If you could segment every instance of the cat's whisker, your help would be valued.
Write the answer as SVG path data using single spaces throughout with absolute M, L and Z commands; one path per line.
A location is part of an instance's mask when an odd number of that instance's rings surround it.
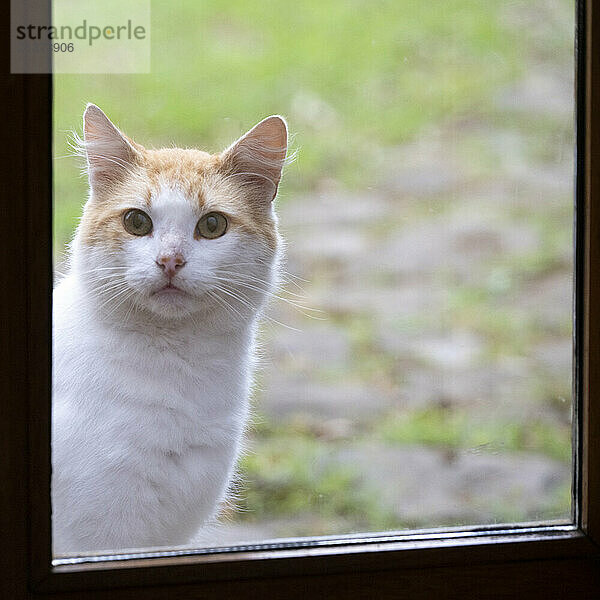
M 107 272 L 101 272 L 97 273 L 89 272 L 84 278 L 92 283 L 108 281 L 109 282 L 125 282 L 120 278 L 123 272 L 119 273 L 109 271 Z M 116 276 L 118 279 L 114 280 Z
M 252 310 L 256 310 L 256 307 L 250 303 L 249 299 L 244 296 L 240 294 L 236 294 L 229 290 L 219 286 L 218 290 L 223 292 L 233 297 L 238 301 Z M 295 331 L 301 331 L 291 326 L 281 322 L 266 314 L 262 314 L 262 318 L 275 324 L 286 328 Z
M 294 327 L 290 325 L 281 322 L 267 314 L 263 314 L 261 318 L 265 320 L 290 330 L 299 332 L 301 330 Z M 238 300 L 240 300 L 241 302 L 241 300 L 238 296 Z
M 273 285 L 271 279 L 263 279 L 253 273 L 248 273 L 240 272 L 238 267 L 241 265 L 231 265 L 230 268 L 225 267 L 221 266 L 216 269 L 216 272 L 220 274 L 231 275 L 245 278 L 261 282 L 269 285 Z M 279 275 L 274 277 L 280 277 Z
M 294 331 L 300 331 L 300 330 L 291 326 L 281 322 L 266 314 L 262 314 L 262 318 L 275 324 Z M 237 296 L 231 293 L 228 295 L 233 295 L 239 301 L 243 303 L 246 297 L 238 293 Z M 227 290 L 221 287 L 219 290 L 226 293 L 231 292 L 231 290 Z M 253 309 L 255 309 L 251 304 L 250 306 L 249 302 L 245 304 Z
M 214 290 L 208 290 L 208 295 L 214 299 L 223 307 L 229 312 L 230 312 L 241 318 L 243 317 L 240 312 L 236 310 L 233 306 L 224 299 L 219 296 Z
M 275 319 L 272 317 L 266 314 L 265 314 L 261 317 L 265 320 L 276 325 L 292 331 L 300 333 L 302 330 L 287 324 Z
M 120 307 L 134 295 L 135 294 L 132 290 L 129 294 L 125 294 L 106 316 L 107 319 L 111 317 Z
M 290 299 L 274 291 L 270 287 L 257 285 L 241 280 L 237 280 L 233 278 L 225 278 L 213 277 L 213 280 L 233 284 L 241 288 L 254 291 L 261 293 L 270 298 L 277 299 L 294 305 L 295 306 L 309 310 L 317 311 L 319 309 L 312 309 L 301 305 L 297 299 Z M 299 295 L 298 298 L 302 298 Z
M 233 298 L 239 302 L 243 305 L 252 310 L 257 310 L 257 307 L 255 305 L 251 304 L 249 300 L 234 292 L 226 288 L 221 286 L 216 288 L 218 290 L 224 293 Z
M 123 265 L 114 265 L 116 266 L 96 267 L 83 271 L 78 271 L 78 274 L 82 275 L 95 272 L 102 271 L 113 271 L 126 270 L 130 268 L 130 267 Z
M 79 292 L 87 298 L 95 298 L 105 296 L 110 292 L 112 292 L 122 287 L 127 287 L 123 282 L 112 282 L 108 281 L 103 284 L 99 285 L 94 285 L 94 288 L 87 289 L 83 289 Z
M 308 280 L 297 275 L 279 268 L 276 277 L 281 280 L 287 283 L 291 283 L 303 291 L 301 286 L 296 282 L 299 281 L 305 283 L 310 283 Z M 257 262 L 261 264 L 266 264 L 270 261 L 265 261 L 262 259 L 258 258 L 253 262 L 243 262 L 219 265 L 218 270 L 226 270 L 232 268 L 237 269 L 243 266 L 256 266 Z
M 122 298 L 125 294 L 125 299 L 128 294 L 130 295 L 134 293 L 129 287 L 124 287 L 112 295 L 99 305 L 99 309 L 103 308 L 108 304 L 109 304 L 118 298 Z M 117 307 L 121 304 L 121 300 L 117 306 Z
M 134 298 L 123 320 L 124 324 L 128 322 L 129 318 L 133 313 L 134 309 L 138 309 L 138 305 Z
M 286 303 L 301 311 L 311 311 L 311 312 L 324 314 L 324 311 L 303 305 L 293 299 L 287 298 L 269 289 L 258 286 L 242 281 L 235 282 L 233 278 L 221 279 L 228 282 L 234 282 L 240 286 L 249 289 L 266 293 L 271 297 Z M 304 316 L 310 316 L 309 314 Z
M 306 279 L 291 273 L 284 271 L 280 271 L 279 276 L 285 281 L 294 285 L 300 289 L 300 290 L 304 291 L 302 287 L 296 282 L 299 281 L 305 283 L 310 283 L 310 281 Z
M 131 293 L 127 290 L 122 290 L 122 291 L 111 297 L 101 304 L 98 308 L 101 310 L 105 308 L 110 309 L 103 315 L 107 318 L 114 314 L 120 305 L 130 297 L 131 297 Z M 118 299 L 117 303 L 113 305 L 112 303 L 117 300 Z
M 95 285 L 93 290 L 90 290 L 90 293 L 100 296 L 105 296 L 110 293 L 120 289 L 128 289 L 129 287 L 125 282 L 119 281 L 115 282 L 109 281 L 103 282 L 105 283 Z
M 264 288 L 239 279 L 240 273 L 231 273 L 233 274 L 226 279 L 227 282 L 235 282 L 241 287 L 243 287 L 266 293 L 271 297 L 277 299 L 290 305 L 307 317 L 319 320 L 325 320 L 327 319 L 318 317 L 314 314 L 308 314 L 303 311 L 309 311 L 313 313 L 317 313 L 324 314 L 324 311 L 300 304 L 297 300 L 288 298 L 271 290 L 270 288 Z M 285 292 L 301 298 L 302 297 L 287 290 Z M 223 279 L 216 276 L 213 278 L 223 280 Z M 256 279 L 249 277 L 250 280 L 256 281 Z M 234 278 L 238 277 L 237 282 Z
M 275 293 L 270 291 L 272 286 L 270 282 L 248 275 L 241 274 L 233 272 L 225 272 L 221 271 L 221 273 L 227 276 L 226 279 L 232 281 L 237 279 L 239 282 L 242 277 L 242 282 L 246 282 L 247 280 L 253 283 L 258 283 L 265 285 L 264 290 L 269 292 L 272 296 Z M 284 290 L 286 294 L 302 299 L 306 296 L 289 290 Z M 216 278 L 218 276 L 212 276 Z
M 195 317 L 194 313 L 190 313 L 188 316 L 189 320 L 190 319 L 195 330 L 199 330 L 200 328 L 200 327 Z

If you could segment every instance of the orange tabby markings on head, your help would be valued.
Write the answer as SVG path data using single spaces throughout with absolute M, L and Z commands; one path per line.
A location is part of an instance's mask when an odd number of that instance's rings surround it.
M 197 207 L 199 216 L 210 211 L 219 211 L 229 216 L 232 226 L 262 237 L 273 250 L 277 243 L 272 214 L 264 208 L 275 196 L 286 154 L 287 128 L 283 119 L 277 116 L 268 117 L 225 151 L 215 156 L 201 150 L 175 148 L 147 149 L 127 137 L 115 127 L 97 107 L 90 105 L 84 116 L 85 146 L 88 156 L 92 201 L 86 205 L 81 222 L 82 241 L 91 245 L 102 243 L 116 249 L 127 236 L 121 224 L 122 212 L 130 206 L 151 207 L 153 199 L 164 189 L 179 189 Z

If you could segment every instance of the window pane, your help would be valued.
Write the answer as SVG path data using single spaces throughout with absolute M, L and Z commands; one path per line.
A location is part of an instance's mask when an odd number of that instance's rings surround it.
M 286 167 L 275 203 L 286 251 L 282 283 L 263 320 L 247 442 L 233 490 L 210 537 L 198 535 L 197 542 L 215 546 L 277 538 L 494 523 L 571 520 L 572 305 L 573 282 L 573 39 L 575 10 L 571 0 L 482 0 L 343 2 L 192 2 L 152 3 L 152 66 L 150 74 L 56 74 L 55 79 L 55 252 L 57 273 L 67 271 L 65 244 L 71 238 L 87 195 L 87 181 L 69 152 L 67 130 L 78 129 L 85 102 L 97 103 L 130 137 L 148 147 L 194 147 L 218 153 L 267 115 L 286 115 L 296 160 Z M 98 527 L 106 526 L 99 508 Z

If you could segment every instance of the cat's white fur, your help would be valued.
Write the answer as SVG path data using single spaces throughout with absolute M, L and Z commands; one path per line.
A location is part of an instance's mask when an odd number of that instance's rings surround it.
M 85 244 L 79 231 L 72 244 L 70 269 L 54 290 L 53 341 L 52 489 L 54 554 L 184 544 L 214 518 L 230 484 L 247 417 L 257 319 L 275 276 L 277 254 L 240 231 L 232 231 L 217 239 L 199 241 L 192 236 L 198 218 L 197 209 L 178 185 L 164 185 L 146 210 L 154 223 L 153 236 L 131 237 L 121 253 Z M 187 294 L 152 293 L 164 284 L 164 274 L 154 260 L 162 251 L 182 253 L 188 263 L 176 274 L 176 282 Z M 225 272 L 240 272 L 239 278 L 232 277 L 229 288 L 244 301 L 225 296 L 216 302 L 209 292 L 219 286 L 218 274 L 221 266 Z

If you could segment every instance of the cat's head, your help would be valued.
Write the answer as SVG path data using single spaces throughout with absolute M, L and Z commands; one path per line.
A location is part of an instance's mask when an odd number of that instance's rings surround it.
M 233 318 L 245 316 L 259 309 L 272 285 L 279 243 L 273 204 L 286 156 L 287 128 L 283 118 L 276 116 L 267 117 L 220 154 L 212 155 L 196 149 L 146 149 L 125 136 L 96 105 L 89 104 L 84 112 L 84 138 L 82 146 L 87 162 L 90 192 L 73 245 L 73 267 L 85 283 L 88 293 L 100 300 L 108 310 L 122 315 L 142 311 L 160 318 L 177 319 L 220 305 Z

